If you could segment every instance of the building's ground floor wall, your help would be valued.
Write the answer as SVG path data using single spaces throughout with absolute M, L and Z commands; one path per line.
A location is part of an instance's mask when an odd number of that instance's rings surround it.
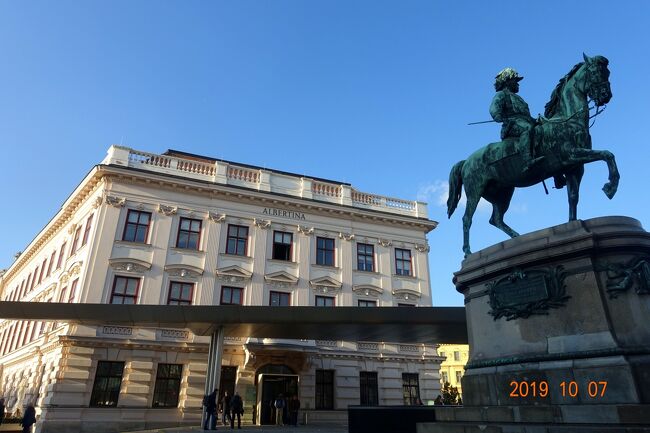
M 37 432 L 109 432 L 182 425 L 199 425 L 207 366 L 207 342 L 190 336 L 186 331 L 162 330 L 138 330 L 129 328 L 103 327 L 93 335 L 58 336 L 42 346 L 34 346 L 3 361 L 1 389 L 9 413 L 18 414 L 28 403 L 35 403 L 38 415 Z M 428 405 L 440 392 L 440 358 L 433 347 L 397 344 L 247 339 L 227 339 L 223 353 L 223 388 L 238 392 L 244 401 L 245 421 L 258 423 L 268 421 L 268 406 L 279 380 L 296 390 L 301 404 L 300 423 L 346 422 L 348 405 L 358 405 L 369 392 L 379 405 L 405 405 L 405 392 L 416 392 L 423 403 Z M 111 377 L 116 387 L 116 403 L 114 407 L 96 407 L 98 381 L 107 380 L 97 371 L 110 363 L 123 367 L 121 377 Z M 153 408 L 161 397 L 161 365 L 177 365 L 180 373 L 173 385 L 178 394 L 177 405 L 167 408 Z M 407 390 L 404 384 L 405 374 L 411 379 Z M 367 375 L 376 378 L 376 383 L 368 384 Z

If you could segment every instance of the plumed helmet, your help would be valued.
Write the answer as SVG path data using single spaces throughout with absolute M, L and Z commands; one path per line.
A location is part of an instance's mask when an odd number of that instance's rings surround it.
M 500 89 L 504 87 L 505 83 L 511 80 L 520 81 L 525 77 L 519 76 L 517 71 L 510 67 L 506 67 L 497 74 L 495 78 L 495 88 Z

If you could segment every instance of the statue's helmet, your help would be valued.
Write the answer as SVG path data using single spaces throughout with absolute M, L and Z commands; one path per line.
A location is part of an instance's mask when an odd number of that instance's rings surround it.
M 520 76 L 517 71 L 510 67 L 506 67 L 497 74 L 495 78 L 495 87 L 498 91 L 504 88 L 507 82 L 512 80 L 519 81 L 523 80 L 524 77 Z

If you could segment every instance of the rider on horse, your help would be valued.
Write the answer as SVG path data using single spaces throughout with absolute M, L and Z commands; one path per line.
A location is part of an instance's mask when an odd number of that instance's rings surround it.
M 531 116 L 528 105 L 521 96 L 517 95 L 519 88 L 519 82 L 523 79 L 513 68 L 505 68 L 497 74 L 494 86 L 497 92 L 492 101 L 490 108 L 490 114 L 495 121 L 503 124 L 501 130 L 501 139 L 504 140 L 508 138 L 519 138 L 519 146 L 522 152 L 526 152 L 526 156 L 527 163 L 524 170 L 528 170 L 534 165 L 545 158 L 542 156 L 535 158 L 534 149 L 534 133 L 537 121 Z

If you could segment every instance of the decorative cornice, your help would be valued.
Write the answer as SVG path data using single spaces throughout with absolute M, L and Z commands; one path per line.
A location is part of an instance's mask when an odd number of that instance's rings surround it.
M 421 297 L 421 293 L 417 291 L 408 289 L 397 289 L 392 291 L 392 293 L 393 297 L 397 299 L 410 300 L 419 300 Z
M 254 225 L 259 228 L 262 229 L 268 229 L 271 225 L 271 221 L 269 220 L 260 219 L 254 218 L 253 221 Z
M 266 274 L 264 277 L 265 281 L 270 284 L 277 285 L 284 287 L 287 285 L 294 285 L 298 283 L 299 278 L 285 271 L 279 271 L 274 273 Z
M 162 204 L 159 204 L 157 210 L 160 213 L 166 216 L 170 216 L 176 214 L 179 207 L 175 206 L 171 206 Z
M 196 267 L 188 265 L 183 265 L 180 264 L 176 265 L 165 265 L 164 270 L 169 274 L 167 275 L 183 278 L 192 279 L 196 279 L 200 277 L 203 273 L 203 269 Z
M 384 247 L 388 247 L 392 246 L 392 241 L 385 239 L 379 238 L 377 243 Z
M 220 214 L 210 211 L 209 211 L 207 216 L 209 220 L 215 223 L 223 223 L 226 219 L 226 214 Z
M 128 272 L 136 274 L 141 274 L 150 269 L 152 264 L 141 260 L 126 258 L 120 258 L 118 259 L 109 259 L 109 264 L 112 269 L 117 271 L 124 272 Z
M 315 229 L 314 228 L 314 227 L 309 228 L 307 227 L 298 225 L 296 230 L 304 235 L 308 236 L 313 234 Z
M 223 281 L 230 282 L 242 282 L 246 280 L 250 280 L 252 276 L 252 272 L 238 266 L 234 265 L 226 267 L 217 269 L 216 272 L 217 277 Z
M 124 207 L 126 202 L 126 198 L 122 197 L 118 197 L 106 194 L 105 198 L 105 202 L 109 205 L 118 208 Z
M 310 284 L 315 292 L 324 294 L 331 293 L 336 293 L 340 291 L 342 287 L 342 282 L 327 276 L 317 278 L 310 280 Z
M 345 239 L 343 240 L 349 241 L 353 240 L 355 238 L 355 234 L 351 234 L 340 232 L 338 236 L 339 236 L 340 239 Z
M 369 284 L 362 284 L 358 285 L 353 285 L 352 289 L 355 294 L 368 296 L 379 297 L 383 293 L 383 289 L 377 286 Z

